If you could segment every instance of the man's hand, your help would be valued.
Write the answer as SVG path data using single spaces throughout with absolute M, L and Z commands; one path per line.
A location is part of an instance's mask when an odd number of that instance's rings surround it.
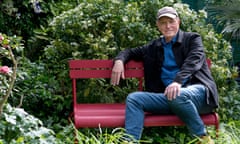
M 181 84 L 177 83 L 178 82 L 174 82 L 172 83 L 168 86 L 166 88 L 164 92 L 164 95 L 169 99 L 167 100 L 172 100 L 176 98 L 176 97 L 180 95 L 180 92 Z
M 116 60 L 114 63 L 113 70 L 112 68 L 111 80 L 111 84 L 114 85 L 114 86 L 119 84 L 120 78 L 124 79 L 125 78 L 124 71 L 124 65 L 122 61 L 120 60 Z

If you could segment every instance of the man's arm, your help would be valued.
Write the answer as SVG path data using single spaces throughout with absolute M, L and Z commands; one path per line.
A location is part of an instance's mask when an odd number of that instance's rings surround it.
M 194 33 L 188 38 L 186 40 L 185 48 L 183 49 L 183 53 L 185 53 L 185 57 L 183 58 L 184 60 L 181 66 L 180 70 L 177 74 L 174 80 L 174 81 L 179 83 L 182 84 L 194 74 L 201 69 L 206 59 L 206 58 L 202 41 L 201 36 L 198 34 Z
M 115 57 L 112 71 L 111 78 L 111 84 L 114 85 L 118 85 L 120 81 L 121 77 L 123 79 L 125 78 L 124 71 L 124 64 L 128 62 L 130 60 L 141 60 L 143 56 L 143 49 L 148 47 L 146 46 L 142 46 L 134 48 L 129 48 L 122 51 Z

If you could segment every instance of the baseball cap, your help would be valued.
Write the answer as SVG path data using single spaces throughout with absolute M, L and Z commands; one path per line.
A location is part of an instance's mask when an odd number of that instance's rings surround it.
M 157 20 L 158 19 L 164 16 L 172 18 L 174 18 L 178 17 L 178 14 L 176 10 L 172 7 L 171 7 L 165 6 L 167 7 L 164 7 L 158 10 L 157 16 Z

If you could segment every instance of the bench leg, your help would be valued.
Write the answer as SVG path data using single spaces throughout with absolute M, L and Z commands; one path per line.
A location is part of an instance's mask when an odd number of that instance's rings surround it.
M 219 134 L 219 117 L 217 113 L 213 113 L 215 114 L 215 121 L 216 119 L 215 124 L 215 128 L 216 134 L 216 138 L 218 138 Z
M 215 125 L 216 134 L 216 138 L 218 138 L 219 130 L 219 123 L 218 121 Z
M 77 134 L 78 132 L 76 128 L 74 131 L 74 144 L 78 144 Z

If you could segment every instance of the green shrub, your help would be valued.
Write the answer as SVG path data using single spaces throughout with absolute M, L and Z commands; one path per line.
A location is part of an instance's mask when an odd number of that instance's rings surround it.
M 61 128 L 57 125 L 65 125 L 69 123 L 67 119 L 71 112 L 72 107 L 71 106 L 71 97 L 70 93 L 71 89 L 65 89 L 64 91 L 62 86 L 57 80 L 55 76 L 49 75 L 45 68 L 45 64 L 40 62 L 32 62 L 25 58 L 21 58 L 19 61 L 18 76 L 15 84 L 15 88 L 13 92 L 14 96 L 10 97 L 9 101 L 12 105 L 22 107 L 26 111 L 32 115 L 42 120 L 47 127 L 56 129 Z M 60 90 L 61 90 L 65 93 L 59 93 Z M 69 88 L 71 84 L 69 81 Z M 67 92 L 70 95 L 66 95 Z
M 112 59 L 119 51 L 129 47 L 135 47 L 146 43 L 159 36 L 158 32 L 155 25 L 155 15 L 158 9 L 159 8 L 166 5 L 173 5 L 179 12 L 181 20 L 181 29 L 200 33 L 202 37 L 207 57 L 212 60 L 212 65 L 211 69 L 219 90 L 220 100 L 220 105 L 229 106 L 236 103 L 231 97 L 237 98 L 238 89 L 233 77 L 236 72 L 235 68 L 230 67 L 229 63 L 231 60 L 231 48 L 230 43 L 223 39 L 222 35 L 216 33 L 211 25 L 206 23 L 207 13 L 203 10 L 197 12 L 192 10 L 185 4 L 176 3 L 176 1 L 168 2 L 170 1 L 130 1 L 127 3 L 123 3 L 119 1 L 101 0 L 95 1 L 89 0 L 88 3 L 81 2 L 76 8 L 64 12 L 53 19 L 50 23 L 48 31 L 48 35 L 51 40 L 50 45 L 46 47 L 44 55 L 48 71 L 55 75 L 60 83 L 65 83 L 67 75 L 67 61 L 72 58 L 77 59 Z M 238 107 L 234 105 L 234 108 L 219 109 L 220 116 L 224 119 L 220 119 L 226 122 L 230 114 L 236 113 L 234 119 L 238 119 L 239 115 L 237 111 Z M 94 84 L 90 86 L 100 90 L 99 83 L 95 81 L 95 87 Z M 125 98 L 120 93 L 116 96 Z M 86 88 L 81 87 L 87 91 L 87 85 Z
M 38 144 L 49 143 L 53 144 L 57 142 L 57 140 L 53 131 L 44 127 L 41 121 L 33 116 L 28 114 L 22 109 L 18 108 L 14 108 L 7 104 L 4 108 L 4 112 L 1 116 L 0 127 L 0 143 L 5 144 L 9 144 L 9 143 L 13 144 L 28 143 L 34 143 Z

